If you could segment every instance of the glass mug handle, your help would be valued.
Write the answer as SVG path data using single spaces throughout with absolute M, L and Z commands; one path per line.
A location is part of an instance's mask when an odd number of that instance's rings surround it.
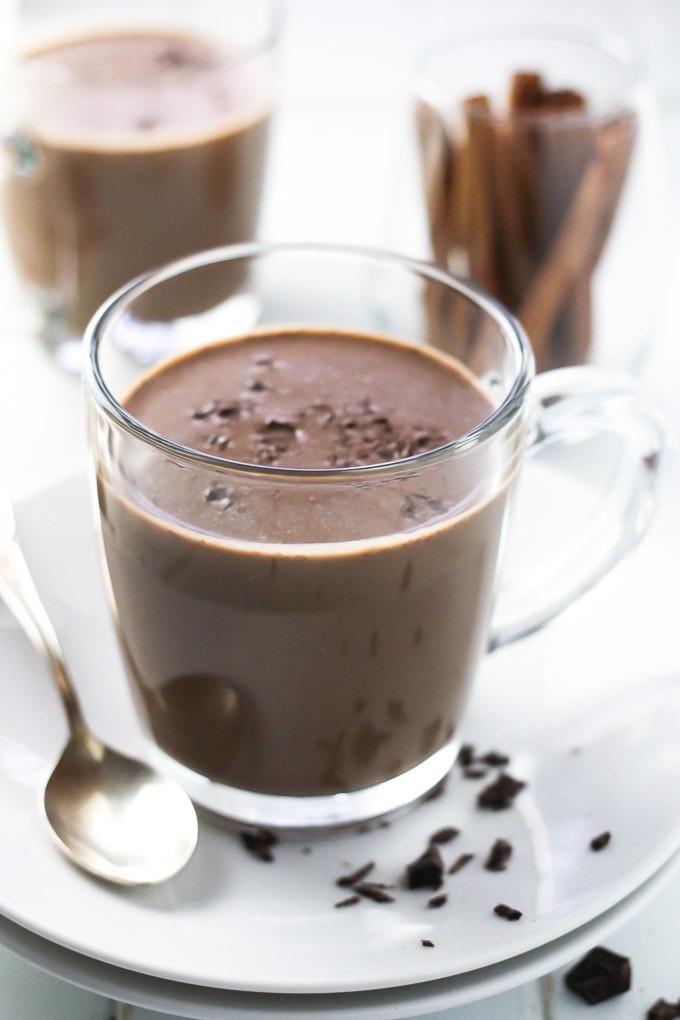
M 13 175 L 23 177 L 32 177 L 38 169 L 40 158 L 40 152 L 37 144 L 30 136 L 20 130 L 0 131 L 0 146 L 4 152 L 4 158 L 9 171 Z
M 666 429 L 659 415 L 625 379 L 594 367 L 561 369 L 539 374 L 533 382 L 536 407 L 534 433 L 527 455 L 529 462 L 540 458 L 548 462 L 571 445 L 609 436 L 617 438 L 623 450 L 616 463 L 616 472 L 601 499 L 594 498 L 589 518 L 571 537 L 553 536 L 553 548 L 539 563 L 500 579 L 491 620 L 489 650 L 493 650 L 537 631 L 603 578 L 644 535 L 657 502 L 659 486 L 665 465 Z M 509 524 L 512 532 L 512 507 Z

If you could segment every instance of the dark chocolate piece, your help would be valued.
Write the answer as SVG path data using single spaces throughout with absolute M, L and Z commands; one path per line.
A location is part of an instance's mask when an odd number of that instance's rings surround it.
M 494 913 L 498 916 L 510 921 L 514 921 L 519 920 L 522 916 L 522 912 L 514 908 L 502 903 L 500 903 L 494 907 Z
M 460 830 L 452 826 L 444 827 L 438 830 L 430 836 L 429 844 L 447 844 L 459 835 Z
M 462 769 L 469 767 L 475 759 L 475 755 L 474 746 L 471 744 L 463 744 L 460 749 L 457 758 L 457 763 Z
M 445 905 L 448 897 L 446 893 L 442 893 L 432 897 L 428 901 L 427 906 L 431 908 L 439 908 Z
M 407 866 L 406 871 L 407 885 L 409 889 L 426 888 L 439 889 L 443 883 L 444 863 L 436 844 L 431 844 L 421 856 Z
M 428 939 L 421 939 L 421 942 L 422 946 L 430 948 L 434 947 L 435 943 Z
M 496 872 L 506 870 L 507 864 L 512 854 L 513 850 L 512 845 L 506 840 L 498 838 L 494 843 L 485 862 L 484 866 L 486 870 Z
M 447 874 L 452 875 L 458 872 L 474 858 L 474 854 L 469 852 L 465 852 L 460 854 L 450 866 Z
M 336 908 L 342 908 L 354 905 L 360 902 L 361 898 L 359 895 L 351 895 L 335 903 L 334 906 Z
M 265 862 L 270 862 L 274 860 L 274 855 L 271 848 L 278 843 L 278 837 L 270 830 L 263 828 L 254 830 L 248 831 L 241 833 L 241 838 L 244 845 L 247 850 L 259 859 Z
M 564 980 L 567 987 L 589 1004 L 596 1004 L 628 991 L 631 986 L 631 968 L 629 959 L 604 947 L 598 946 L 593 949 L 565 974 Z
M 678 1020 L 680 1017 L 680 999 L 677 1003 L 672 1003 L 660 997 L 649 1009 L 646 1014 L 646 1020 Z
M 501 773 L 496 780 L 481 791 L 477 799 L 478 806 L 483 809 L 494 810 L 503 810 L 511 807 L 516 797 L 526 786 L 525 782 L 515 779 L 507 773 Z
M 488 774 L 488 769 L 482 765 L 471 765 L 463 768 L 463 774 L 465 778 L 472 779 L 480 779 L 486 777 Z
M 387 903 L 394 902 L 395 897 L 388 891 L 389 887 L 381 883 L 361 882 L 354 886 L 355 892 L 367 898 L 379 903 Z
M 351 887 L 355 885 L 369 874 L 375 866 L 375 862 L 370 861 L 361 866 L 351 873 L 337 879 L 336 884 L 341 887 Z
M 611 832 L 606 831 L 593 838 L 590 842 L 590 846 L 593 851 L 599 851 L 608 845 L 611 839 Z
M 481 756 L 478 760 L 491 767 L 506 767 L 510 761 L 509 757 L 499 752 L 492 750 Z

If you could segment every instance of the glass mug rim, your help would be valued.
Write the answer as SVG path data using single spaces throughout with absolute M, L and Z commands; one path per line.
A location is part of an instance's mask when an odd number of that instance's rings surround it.
M 256 33 L 251 41 L 239 47 L 229 56 L 240 65 L 274 49 L 280 40 L 285 19 L 283 0 L 259 0 L 260 7 L 267 11 L 266 19 L 261 30 Z M 15 55 L 15 61 L 19 62 L 33 55 L 33 50 L 47 42 L 58 45 L 72 37 L 73 33 L 69 30 L 64 30 L 64 40 L 61 39 L 61 32 L 50 32 L 46 37 L 42 28 L 28 30 L 25 37 L 21 39 L 18 51 Z M 93 25 L 86 23 L 83 32 L 86 37 L 93 28 L 102 27 L 96 21 Z M 116 32 L 123 31 L 123 27 L 113 24 Z M 63 83 L 50 80 L 48 84 L 58 86 Z M 21 67 L 14 68 L 14 73 L 21 73 Z M 136 27 L 133 23 L 132 32 L 136 31 Z
M 488 42 L 498 43 L 522 40 L 540 43 L 558 43 L 599 52 L 610 59 L 629 74 L 624 95 L 631 95 L 648 84 L 648 70 L 639 51 L 622 36 L 610 31 L 604 32 L 551 23 L 539 24 L 506 23 L 490 30 L 477 28 L 452 33 L 424 48 L 415 64 L 415 94 L 426 101 L 433 102 L 436 108 L 442 99 L 446 100 L 450 93 L 450 88 L 440 74 L 436 73 L 430 64 L 444 53 L 451 53 Z M 580 125 L 588 125 L 610 120 L 617 111 L 627 109 L 631 103 L 622 98 L 607 110 L 597 111 L 579 110 L 561 112 L 559 118 L 553 118 L 553 126 L 571 129 Z M 509 114 L 472 109 L 469 113 L 473 120 L 488 123 L 507 123 L 510 118 L 513 123 L 532 125 L 542 115 L 529 112 Z
M 270 479 L 300 478 L 309 481 L 314 479 L 371 478 L 396 473 L 406 468 L 419 468 L 464 453 L 481 445 L 502 430 L 522 409 L 534 372 L 534 360 L 531 346 L 521 325 L 503 305 L 475 284 L 456 276 L 433 263 L 375 248 L 314 242 L 276 243 L 250 242 L 213 248 L 177 259 L 137 277 L 114 293 L 98 310 L 88 324 L 84 336 L 84 380 L 91 396 L 108 419 L 131 436 L 176 459 L 204 467 Z M 360 259 L 400 269 L 457 292 L 479 308 L 492 319 L 513 355 L 515 363 L 514 378 L 503 400 L 493 412 L 470 430 L 435 449 L 376 464 L 327 468 L 296 468 L 257 464 L 233 460 L 179 444 L 150 429 L 128 412 L 115 397 L 105 380 L 99 357 L 101 344 L 119 319 L 135 300 L 157 285 L 194 270 L 218 263 L 288 254 L 293 255 L 315 254 L 349 260 Z M 242 330 L 244 335 L 258 331 L 254 328 Z

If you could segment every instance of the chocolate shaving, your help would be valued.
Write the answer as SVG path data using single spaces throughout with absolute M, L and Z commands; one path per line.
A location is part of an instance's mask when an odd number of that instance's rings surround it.
M 464 769 L 472 765 L 475 758 L 475 750 L 473 744 L 463 744 L 460 749 L 456 761 L 459 766 Z
M 593 851 L 600 851 L 608 845 L 611 839 L 611 834 L 608 830 L 590 840 L 590 846 Z
M 421 945 L 428 948 L 432 948 L 435 946 L 434 942 L 428 939 L 421 939 Z
M 522 916 L 522 912 L 514 908 L 502 903 L 500 903 L 494 907 L 494 913 L 498 916 L 510 921 L 514 921 L 519 920 Z
M 480 756 L 478 760 L 491 767 L 505 767 L 509 764 L 510 760 L 508 756 L 499 752 L 491 750 Z
M 483 809 L 492 810 L 503 810 L 511 807 L 516 797 L 526 786 L 525 782 L 515 779 L 507 773 L 501 773 L 495 781 L 481 791 L 477 799 L 478 806 Z
M 270 830 L 263 828 L 253 830 L 241 833 L 241 839 L 246 849 L 260 860 L 266 862 L 271 862 L 275 859 L 271 848 L 278 843 L 278 837 Z
M 429 908 L 433 908 L 435 909 L 440 908 L 446 904 L 448 898 L 446 893 L 442 893 L 432 897 L 428 900 L 427 905 Z
M 341 887 L 351 887 L 355 885 L 368 875 L 372 871 L 375 866 L 375 862 L 370 861 L 356 869 L 352 873 L 340 877 L 336 880 L 336 884 Z
M 430 844 L 437 844 L 442 845 L 450 842 L 459 835 L 460 830 L 452 826 L 448 826 L 440 829 L 431 835 L 429 840 Z
M 631 985 L 631 968 L 629 959 L 604 947 L 598 946 L 593 949 L 565 974 L 564 980 L 567 987 L 589 1004 L 597 1004 L 629 990 Z
M 475 855 L 469 852 L 465 852 L 460 854 L 448 868 L 448 875 L 454 875 L 469 863 L 473 859 Z
M 353 886 L 357 894 L 378 903 L 387 903 L 394 902 L 395 898 L 389 891 L 389 887 L 381 883 L 361 882 Z
M 212 401 L 199 408 L 194 410 L 191 415 L 194 420 L 202 420 L 210 416 L 215 410 L 217 405 L 215 401 Z
M 336 902 L 334 905 L 335 908 L 344 908 L 358 903 L 361 901 L 361 897 L 358 895 L 351 895 L 341 900 Z
M 489 871 L 496 872 L 506 870 L 507 865 L 513 851 L 512 845 L 506 840 L 498 838 L 493 844 L 484 864 L 485 869 Z
M 444 863 L 436 844 L 431 844 L 425 852 L 413 862 L 407 865 L 406 872 L 406 881 L 408 889 L 429 888 L 436 890 L 442 886 L 444 871 Z
M 680 1017 L 680 1000 L 675 1003 L 671 1003 L 661 997 L 650 1007 L 645 1015 L 647 1020 L 678 1020 Z

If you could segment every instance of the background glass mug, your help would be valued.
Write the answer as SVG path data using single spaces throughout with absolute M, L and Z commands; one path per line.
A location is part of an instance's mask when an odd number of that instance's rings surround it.
M 180 0 L 24 0 L 18 8 L 13 51 L 4 75 L 0 130 L 4 138 L 2 208 L 9 247 L 18 275 L 41 311 L 41 334 L 67 368 L 80 369 L 82 331 L 97 308 L 113 291 L 140 273 L 207 246 L 251 240 L 256 232 L 273 98 L 274 57 L 279 26 L 276 0 L 206 0 L 199 5 Z M 212 305 L 212 294 L 195 293 L 197 308 Z
M 104 564 L 123 655 L 153 757 L 179 776 L 195 800 L 242 822 L 289 827 L 355 822 L 407 804 L 437 784 L 454 762 L 468 692 L 482 652 L 538 628 L 604 573 L 643 533 L 655 498 L 663 435 L 654 413 L 619 381 L 590 368 L 566 369 L 534 380 L 532 352 L 518 324 L 491 298 L 431 265 L 371 251 L 311 245 L 245 246 L 202 253 L 170 265 L 124 288 L 100 310 L 88 328 L 87 416 Z M 582 555 L 584 536 L 556 536 L 554 569 L 521 579 L 521 599 L 509 584 L 491 614 L 506 499 L 526 455 L 548 455 L 575 440 L 614 434 L 620 441 L 619 484 L 604 496 L 621 527 L 599 520 L 595 557 Z M 148 313 L 189 283 L 227 292 L 236 265 L 262 310 L 256 333 L 235 338 L 219 311 L 153 323 Z M 185 351 L 146 370 L 125 353 L 125 332 L 167 332 L 167 347 Z M 458 360 L 433 344 L 430 309 L 433 301 L 450 311 L 452 328 L 468 324 Z
M 671 255 L 668 219 L 671 200 L 658 113 L 650 79 L 638 55 L 622 40 L 553 27 L 517 28 L 451 34 L 433 44 L 419 60 L 415 83 L 417 129 L 422 173 L 421 180 L 432 254 L 441 265 L 469 278 L 495 296 L 519 318 L 532 343 L 539 371 L 572 364 L 593 363 L 618 369 L 638 370 L 648 355 L 660 327 Z

